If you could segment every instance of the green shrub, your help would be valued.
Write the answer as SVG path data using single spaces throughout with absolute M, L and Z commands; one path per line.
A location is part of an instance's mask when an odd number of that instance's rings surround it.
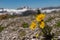
M 60 27 L 60 21 L 58 21 L 56 25 L 56 26 Z
M 0 32 L 5 28 L 0 26 Z
M 23 25 L 22 23 L 23 28 L 28 28 L 29 24 L 28 26 L 28 23 L 23 22 Z

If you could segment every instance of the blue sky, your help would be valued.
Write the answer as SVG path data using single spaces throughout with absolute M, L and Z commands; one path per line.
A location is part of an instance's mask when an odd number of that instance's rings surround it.
M 42 7 L 40 8 L 44 7 L 55 6 L 60 6 L 60 0 L 0 0 L 0 8 L 16 8 L 24 6 L 30 6 L 32 8 L 39 8 Z

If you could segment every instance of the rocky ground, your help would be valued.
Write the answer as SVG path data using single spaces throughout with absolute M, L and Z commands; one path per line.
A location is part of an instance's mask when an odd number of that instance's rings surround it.
M 39 39 L 40 40 L 42 40 L 43 36 L 42 38 L 42 34 L 38 27 L 33 31 L 29 29 L 29 26 L 28 27 L 24 28 L 23 25 L 24 21 L 25 23 L 29 23 L 27 24 L 30 25 L 30 24 L 35 17 L 30 15 L 31 16 L 23 16 L 15 17 L 11 18 L 13 17 L 8 18 L 4 19 L 6 18 L 0 20 L 0 40 L 25 40 L 23 39 L 28 40 L 32 40 L 33 39 L 33 35 L 34 37 L 36 33 L 41 33 Z M 56 40 L 59 38 L 60 38 L 60 13 L 48 13 L 50 14 L 46 14 L 46 16 L 45 21 L 47 25 L 53 28 L 51 32 L 55 33 L 55 37 L 57 37 L 53 39 Z M 35 40 L 38 40 L 36 37 Z

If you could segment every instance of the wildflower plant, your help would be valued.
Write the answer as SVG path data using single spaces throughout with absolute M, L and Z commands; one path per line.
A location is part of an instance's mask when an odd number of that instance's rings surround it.
M 34 22 L 33 20 L 30 26 L 31 31 L 32 30 L 35 30 L 37 26 L 38 28 L 39 27 L 42 31 L 44 35 L 45 39 L 43 40 L 48 40 L 50 37 L 50 40 L 54 37 L 53 36 L 50 32 L 51 32 L 52 28 L 47 25 L 46 24 L 44 21 L 46 15 L 43 13 L 38 14 L 40 13 L 38 13 L 35 18 L 36 21 Z M 36 34 L 36 37 L 40 36 L 38 35 L 40 34 Z M 36 24 L 36 22 L 37 22 L 37 23 Z M 37 24 L 38 24 L 39 25 L 37 25 Z

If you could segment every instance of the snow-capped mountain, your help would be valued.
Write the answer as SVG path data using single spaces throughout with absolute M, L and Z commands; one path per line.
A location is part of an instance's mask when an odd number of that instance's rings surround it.
M 41 8 L 41 12 L 42 12 L 45 13 L 43 12 L 50 13 L 53 11 L 60 11 L 60 7 L 47 7 L 45 8 Z
M 25 14 L 28 13 L 26 14 L 32 13 L 33 13 L 33 14 L 37 12 L 37 9 L 33 9 L 25 7 L 24 8 L 14 9 L 6 9 L 0 8 L 0 15 L 4 14 L 8 14 L 13 15 L 13 14 L 17 15 L 21 14 L 25 12 Z M 57 8 L 53 7 L 48 7 L 50 8 L 39 8 L 39 10 L 43 13 L 51 13 L 53 11 L 60 11 L 60 7 L 55 7 Z
M 60 11 L 60 9 L 49 9 L 45 10 L 41 10 L 42 13 L 46 13 L 44 12 L 49 13 L 50 13 L 54 11 Z
M 3 11 L 5 14 L 5 11 L 12 15 L 13 15 L 13 13 L 17 14 L 21 14 L 21 13 L 26 11 L 31 9 L 24 8 L 22 9 L 18 9 L 20 10 L 14 9 L 0 9 L 0 13 L 1 15 Z

